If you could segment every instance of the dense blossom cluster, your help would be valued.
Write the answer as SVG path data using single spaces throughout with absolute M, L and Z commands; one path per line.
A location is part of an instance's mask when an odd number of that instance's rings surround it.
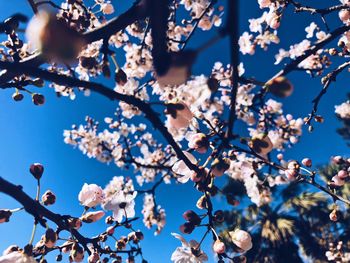
M 127 255 L 127 262 L 132 263 L 137 255 L 144 261 L 139 243 L 143 238 L 142 232 L 134 230 L 131 223 L 139 212 L 143 214 L 143 222 L 147 229 L 155 228 L 155 235 L 160 234 L 166 223 L 166 209 L 157 203 L 155 191 L 162 184 L 192 184 L 201 195 L 194 207 L 200 212 L 189 210 L 182 215 L 186 222 L 178 228 L 184 234 L 190 234 L 196 229 L 205 229 L 202 241 L 188 241 L 178 233 L 171 234 L 181 242 L 170 257 L 174 263 L 198 263 L 208 261 L 209 257 L 201 246 L 208 234 L 212 234 L 212 247 L 218 261 L 246 262 L 245 255 L 254 248 L 254 228 L 248 229 L 237 221 L 234 227 L 225 225 L 226 214 L 214 207 L 213 197 L 224 194 L 229 205 L 238 206 L 240 200 L 256 209 L 264 209 L 275 201 L 275 193 L 297 183 L 307 183 L 330 195 L 334 202 L 328 217 L 332 222 L 338 221 L 340 210 L 337 201 L 350 202 L 338 193 L 349 179 L 350 160 L 339 156 L 331 158 L 338 171 L 323 186 L 315 181 L 317 171 L 309 158 L 298 160 L 285 160 L 283 153 L 298 142 L 303 133 L 303 125 L 307 124 L 312 132 L 311 121 L 323 122 L 322 116 L 316 114 L 318 103 L 335 77 L 350 64 L 346 62 L 326 73 L 334 56 L 339 60 L 350 57 L 350 3 L 344 0 L 329 12 L 338 11 L 340 27 L 334 31 L 330 31 L 324 17 L 326 11 L 305 7 L 294 1 L 274 0 L 258 0 L 257 4 L 262 12 L 260 17 L 248 19 L 249 29 L 238 36 L 229 24 L 224 26 L 223 19 L 226 6 L 219 6 L 216 0 L 189 0 L 173 1 L 160 12 L 161 5 L 145 7 L 154 0 L 139 1 L 131 7 L 137 10 L 126 18 L 122 15 L 107 22 L 117 7 L 110 1 L 100 0 L 90 1 L 67 0 L 58 5 L 49 1 L 58 12 L 52 15 L 40 9 L 40 3 L 34 4 L 35 17 L 28 23 L 26 34 L 29 42 L 24 44 L 18 31 L 18 23 L 26 19 L 11 18 L 3 23 L 3 32 L 9 36 L 0 49 L 1 62 L 20 65 L 30 61 L 35 67 L 47 62 L 47 70 L 25 72 L 26 67 L 13 76 L 9 69 L 0 72 L 0 80 L 10 78 L 0 87 L 16 89 L 12 99 L 20 102 L 26 93 L 30 94 L 35 105 L 45 104 L 45 96 L 30 90 L 44 85 L 46 79 L 57 95 L 76 99 L 78 90 L 89 96 L 92 90 L 118 102 L 114 114 L 105 118 L 103 124 L 87 116 L 85 124 L 75 125 L 63 132 L 64 142 L 77 148 L 84 154 L 105 163 L 114 163 L 123 173 L 130 169 L 127 176 L 114 176 L 104 188 L 96 184 L 84 184 L 77 198 L 85 210 L 80 217 L 60 216 L 56 223 L 58 227 L 55 231 L 47 225 L 42 214 L 37 215 L 33 233 L 38 223 L 48 228 L 37 244 L 33 246 L 33 237 L 26 248 L 9 247 L 0 258 L 0 262 L 36 262 L 35 258 L 45 262 L 45 255 L 53 250 L 59 250 L 58 261 L 62 260 L 62 252 L 69 253 L 69 262 L 81 262 L 88 252 L 88 262 L 108 262 L 101 257 L 105 254 L 116 262 L 122 262 L 122 254 Z M 254 55 L 258 46 L 266 51 L 270 44 L 280 44 L 278 31 L 289 8 L 299 12 L 309 12 L 322 15 L 324 26 L 310 22 L 305 29 L 305 38 L 286 49 L 280 48 L 275 57 L 275 65 L 290 59 L 289 64 L 267 82 L 247 77 L 245 64 L 234 59 L 228 64 L 217 62 L 209 66 L 210 75 L 193 74 L 191 69 L 197 56 L 220 38 L 230 34 L 232 53 Z M 283 111 L 283 99 L 292 95 L 295 88 L 285 75 L 294 70 L 304 71 L 312 76 L 322 76 L 323 89 L 313 102 L 314 108 L 307 118 L 294 116 Z M 219 27 L 219 34 L 194 51 L 185 47 L 197 29 L 206 31 Z M 43 173 L 43 165 L 33 164 L 30 171 L 38 183 L 38 193 L 35 202 L 44 206 L 55 204 L 56 197 L 51 190 L 46 191 L 39 202 L 40 179 Z M 102 234 L 90 239 L 82 237 L 78 231 L 83 225 L 100 221 L 103 217 L 108 226 Z M 224 175 L 242 186 L 243 198 L 233 191 L 228 193 L 219 187 Z M 335 250 L 333 244 L 325 255 L 329 261 L 347 262 L 349 255 L 341 253 L 339 242 Z M 335 106 L 335 113 L 342 119 L 350 120 L 350 102 Z M 2 209 L 0 213 L 0 224 L 9 221 L 15 210 Z M 117 227 L 125 227 L 129 232 L 127 236 L 115 237 L 114 232 Z M 111 79 L 115 82 L 110 89 L 96 82 L 102 78 Z M 281 236 L 286 237 L 291 233 L 289 220 L 283 218 L 285 225 Z M 115 250 L 104 244 L 110 236 L 115 242 Z M 228 19 L 237 12 L 230 1 Z M 142 209 L 135 207 L 136 198 L 142 198 Z M 71 233 L 66 239 L 60 235 L 63 229 Z M 332 40 L 337 40 L 335 47 L 324 47 Z M 115 31 L 119 18 L 123 27 Z M 166 23 L 162 26 L 161 21 L 164 14 Z M 58 245 L 61 236 L 66 242 Z M 119 51 L 125 55 L 120 60 Z M 234 126 L 240 123 L 240 131 Z

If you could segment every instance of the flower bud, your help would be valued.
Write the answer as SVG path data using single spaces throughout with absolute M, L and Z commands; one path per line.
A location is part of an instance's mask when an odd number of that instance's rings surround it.
M 62 247 L 62 251 L 63 253 L 67 253 L 72 249 L 74 242 L 69 240 L 67 241 L 66 241 L 60 246 Z
M 116 246 L 117 250 L 123 250 L 126 246 L 126 241 L 124 239 L 120 239 L 116 242 Z
M 100 211 L 90 212 L 87 213 L 81 217 L 81 220 L 86 223 L 92 223 L 97 221 L 101 219 L 105 214 L 105 212 L 101 210 Z
M 45 245 L 47 248 L 51 248 L 54 247 L 55 244 L 58 238 L 57 234 L 53 229 L 49 228 L 48 228 L 45 233 L 44 238 L 43 240 Z
M 344 170 L 340 170 L 337 174 L 337 175 L 340 179 L 344 179 L 348 177 L 348 172 Z
M 190 222 L 188 222 L 184 223 L 184 224 L 180 226 L 180 231 L 185 234 L 191 234 L 195 228 L 195 225 L 194 224 Z
M 212 77 L 210 77 L 209 79 L 208 77 L 207 84 L 208 86 L 210 91 L 214 93 L 217 91 L 220 85 L 218 80 L 216 78 Z
M 35 178 L 38 180 L 41 178 L 44 171 L 44 168 L 42 164 L 38 163 L 35 163 L 30 166 L 30 172 L 34 177 Z
M 333 186 L 335 186 L 339 187 L 344 185 L 345 184 L 345 180 L 341 178 L 337 175 L 333 176 L 331 180 L 333 181 L 331 182 Z
M 12 214 L 13 213 L 9 210 L 7 209 L 3 209 L 1 210 L 0 211 L 0 223 L 9 222 L 10 217 Z
M 338 221 L 339 217 L 339 212 L 336 208 L 334 209 L 333 209 L 331 213 L 329 215 L 330 220 L 334 222 Z
M 318 115 L 314 117 L 315 121 L 319 123 L 323 123 L 324 122 L 324 118 L 322 116 Z
M 215 210 L 214 216 L 214 220 L 219 223 L 220 223 L 224 222 L 225 218 L 224 212 L 221 210 L 217 210 L 216 212 Z
M 305 158 L 302 160 L 302 164 L 307 167 L 311 167 L 312 165 L 312 160 L 309 158 Z
M 278 97 L 283 98 L 287 97 L 291 95 L 294 89 L 294 88 L 290 81 L 284 77 L 282 76 L 280 77 L 278 77 L 272 80 L 266 84 L 267 87 L 269 92 Z
M 71 228 L 78 229 L 81 227 L 82 223 L 81 219 L 77 218 L 69 218 L 68 221 L 68 223 Z
M 93 252 L 88 258 L 88 263 L 95 263 L 99 262 L 100 258 L 99 254 L 97 252 Z
M 72 251 L 71 249 L 70 254 L 71 259 L 75 262 L 82 262 L 84 258 L 84 250 L 78 243 L 74 243 L 72 247 Z
M 250 250 L 252 247 L 252 242 L 251 237 L 249 233 L 245 231 L 237 229 L 237 230 L 229 232 L 229 234 L 231 238 L 233 243 L 237 246 L 239 251 L 242 252 L 244 252 Z
M 96 58 L 94 57 L 80 56 L 79 59 L 80 65 L 84 68 L 90 70 L 97 66 L 98 64 Z
M 124 86 L 127 82 L 127 76 L 125 72 L 120 68 L 118 68 L 115 73 L 115 80 L 118 85 Z
M 213 249 L 215 253 L 220 254 L 226 253 L 225 252 L 226 248 L 224 243 L 218 239 L 214 242 L 213 247 Z
M 332 158 L 333 163 L 336 164 L 341 164 L 345 161 L 344 160 L 341 156 L 336 156 Z
M 196 204 L 197 208 L 202 209 L 206 209 L 207 207 L 207 199 L 205 195 L 201 196 L 198 200 Z
M 114 8 L 112 4 L 110 3 L 102 3 L 101 6 L 101 11 L 104 13 L 102 14 L 109 15 L 111 14 L 114 13 Z
M 48 190 L 43 194 L 41 199 L 44 205 L 53 205 L 56 201 L 56 197 L 54 193 L 52 191 Z
M 115 227 L 113 226 L 109 226 L 106 230 L 107 235 L 113 235 L 115 231 Z
M 32 96 L 32 100 L 35 105 L 40 106 L 44 104 L 45 102 L 45 98 L 42 94 L 34 93 Z
M 191 223 L 196 226 L 200 225 L 201 224 L 201 220 L 199 216 L 192 210 L 186 210 L 188 211 L 184 212 L 183 217 L 185 220 Z
M 14 101 L 19 101 L 23 100 L 24 96 L 24 95 L 18 92 L 14 92 L 16 93 L 13 93 L 12 98 Z
M 114 222 L 113 217 L 111 216 L 107 216 L 105 219 L 105 223 L 108 224 L 113 224 Z

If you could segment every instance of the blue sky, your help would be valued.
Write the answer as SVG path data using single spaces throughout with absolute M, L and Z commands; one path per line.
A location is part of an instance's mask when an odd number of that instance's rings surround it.
M 40 91 L 46 95 L 46 104 L 41 107 L 34 106 L 28 96 L 18 104 L 11 99 L 12 90 L 0 90 L 0 125 L 1 129 L 0 146 L 0 175 L 14 183 L 23 185 L 26 192 L 35 195 L 35 183 L 28 171 L 29 165 L 34 162 L 42 162 L 46 168 L 42 181 L 43 190 L 50 189 L 57 194 L 57 202 L 52 208 L 54 212 L 76 215 L 80 215 L 82 209 L 77 200 L 78 193 L 84 182 L 105 185 L 113 176 L 128 175 L 128 172 L 119 170 L 114 164 L 106 165 L 85 156 L 79 151 L 64 143 L 62 134 L 64 129 L 69 129 L 71 125 L 83 123 L 86 115 L 102 121 L 105 116 L 112 116 L 116 103 L 93 93 L 89 98 L 79 94 L 74 102 L 66 98 L 57 98 L 53 90 L 46 87 Z M 325 117 L 325 123 L 316 125 L 314 133 L 310 134 L 306 131 L 299 144 L 286 153 L 287 159 L 310 157 L 318 164 L 326 163 L 330 156 L 336 154 L 347 155 L 349 150 L 345 143 L 335 131 L 340 125 L 334 114 L 334 106 L 345 100 L 348 91 L 347 72 L 331 86 L 327 95 L 320 104 L 319 113 Z M 144 231 L 146 237 L 142 244 L 145 257 L 150 262 L 168 262 L 172 252 L 180 243 L 170 236 L 170 232 L 177 232 L 182 220 L 183 211 L 194 208 L 199 195 L 190 184 L 184 185 L 167 185 L 158 189 L 156 201 L 166 209 L 168 223 L 161 235 L 154 238 L 152 229 Z M 295 87 L 295 93 L 284 101 L 284 110 L 296 116 L 306 116 L 312 106 L 311 101 L 321 89 L 319 79 L 312 79 L 305 74 L 293 73 L 289 77 Z M 33 219 L 24 212 L 15 214 L 9 223 L 0 225 L 0 251 L 12 244 L 25 245 L 29 240 Z M 246 75 L 262 80 L 267 80 L 277 72 L 281 65 L 273 66 L 274 54 L 279 50 L 273 46 L 268 52 L 259 52 L 253 57 L 246 56 L 242 57 L 246 70 Z M 305 35 L 304 27 L 311 23 L 309 15 L 297 14 L 291 19 L 283 19 L 279 34 L 281 41 L 280 47 L 288 49 L 289 45 L 301 41 Z M 214 62 L 221 61 L 225 64 L 229 62 L 228 42 L 226 38 L 199 56 L 193 74 L 209 73 Z M 0 1 L 0 20 L 16 12 L 31 14 L 28 4 L 22 0 Z M 260 11 L 255 0 L 241 1 L 241 30 L 247 30 L 247 18 L 260 16 Z M 197 31 L 189 47 L 197 47 L 214 33 Z M 16 208 L 18 204 L 6 196 L 0 194 L 0 208 Z M 82 227 L 85 234 L 97 234 L 101 227 L 97 222 L 96 227 Z M 113 1 L 118 12 L 128 6 L 130 1 Z M 337 5 L 338 1 L 314 1 L 307 1 L 316 5 L 325 6 L 331 2 Z M 340 24 L 336 18 L 330 18 L 330 25 Z M 203 230 L 196 230 L 192 237 L 200 237 Z M 135 227 L 144 230 L 141 219 Z M 210 253 L 210 245 L 208 241 L 203 248 Z M 143 205 L 138 201 L 136 208 L 139 212 Z M 319 18 L 313 17 L 319 22 Z

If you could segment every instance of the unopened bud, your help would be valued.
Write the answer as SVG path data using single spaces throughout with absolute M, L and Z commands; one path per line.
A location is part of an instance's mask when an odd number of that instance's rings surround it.
M 115 80 L 118 85 L 124 86 L 126 84 L 127 80 L 127 76 L 125 72 L 120 68 L 118 68 L 115 73 Z
M 52 191 L 48 190 L 43 194 L 41 199 L 44 205 L 53 205 L 56 201 L 56 197 L 54 193 Z
M 12 214 L 13 213 L 9 210 L 7 209 L 3 209 L 1 210 L 0 211 L 0 223 L 9 222 L 10 217 Z
M 38 163 L 35 163 L 30 166 L 30 172 L 34 177 L 35 178 L 38 180 L 41 178 L 44 171 L 44 168 L 42 164 Z
M 42 94 L 34 93 L 32 96 L 32 100 L 35 105 L 40 106 L 44 104 L 45 102 L 45 98 Z

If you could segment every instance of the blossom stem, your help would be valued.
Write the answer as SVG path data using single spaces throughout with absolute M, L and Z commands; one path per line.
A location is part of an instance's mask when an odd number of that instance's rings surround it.
M 32 244 L 34 240 L 36 230 L 37 226 L 37 222 L 35 221 L 33 225 L 33 227 L 29 243 L 27 244 L 31 245 L 32 245 Z

